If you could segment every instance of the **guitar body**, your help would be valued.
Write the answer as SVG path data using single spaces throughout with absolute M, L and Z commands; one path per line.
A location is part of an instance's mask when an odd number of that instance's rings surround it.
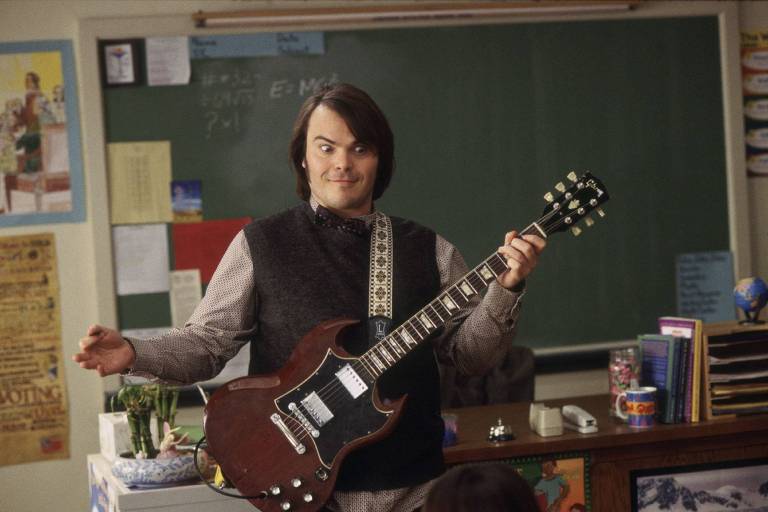
M 355 449 L 383 438 L 394 428 L 406 397 L 385 405 L 380 402 L 375 383 L 359 360 L 342 349 L 337 342 L 338 335 L 345 327 L 357 322 L 350 320 L 332 320 L 319 325 L 301 340 L 285 365 L 277 373 L 239 378 L 220 387 L 206 404 L 204 427 L 209 449 L 227 477 L 243 495 L 254 496 L 249 501 L 264 512 L 291 510 L 315 512 L 328 500 L 333 490 L 341 462 L 347 454 Z

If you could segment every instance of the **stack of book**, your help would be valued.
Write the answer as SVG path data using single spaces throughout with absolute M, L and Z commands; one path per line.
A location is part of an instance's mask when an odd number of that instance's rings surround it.
M 706 359 L 704 367 L 705 389 L 705 411 L 707 419 L 726 417 L 737 415 L 768 412 L 768 325 L 741 325 L 735 322 L 706 324 L 704 331 L 704 352 Z
M 641 385 L 657 387 L 657 419 L 664 423 L 697 423 L 701 417 L 700 410 L 703 328 L 701 320 L 696 319 L 664 316 L 658 320 L 660 334 L 647 334 L 638 336 L 641 355 Z

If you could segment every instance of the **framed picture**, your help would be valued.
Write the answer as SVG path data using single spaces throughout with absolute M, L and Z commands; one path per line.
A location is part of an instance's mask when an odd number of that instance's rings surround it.
M 518 472 L 532 487 L 541 512 L 583 512 L 592 510 L 591 505 L 589 474 L 589 455 L 585 453 L 561 453 L 540 456 L 517 458 L 494 461 L 512 465 Z
M 141 56 L 143 52 L 141 39 L 127 39 L 125 40 L 100 40 L 98 44 L 100 59 L 100 70 L 102 85 L 106 87 L 137 85 L 142 84 L 142 75 Z
M 83 175 L 75 68 L 71 40 L 0 43 L 0 145 L 0 227 L 61 222 L 79 222 L 84 220 Z
M 630 472 L 630 481 L 632 496 L 632 512 L 649 512 L 653 511 L 684 512 L 694 510 L 710 512 L 725 511 L 729 512 L 768 510 L 768 459 L 762 458 L 647 470 L 637 470 Z

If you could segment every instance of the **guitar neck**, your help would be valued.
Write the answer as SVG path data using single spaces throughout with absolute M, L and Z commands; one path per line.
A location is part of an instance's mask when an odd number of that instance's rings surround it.
M 470 301 L 484 290 L 500 275 L 508 269 L 506 261 L 501 255 L 495 252 L 449 287 L 423 308 L 373 346 L 359 358 L 363 366 L 371 376 L 371 380 L 375 380 L 409 353 L 431 334 L 444 325 L 461 311 Z M 546 237 L 545 231 L 535 222 L 522 231 L 521 234 L 534 234 Z

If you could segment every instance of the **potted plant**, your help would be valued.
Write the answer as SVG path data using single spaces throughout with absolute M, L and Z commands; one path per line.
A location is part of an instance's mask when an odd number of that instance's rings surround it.
M 197 475 L 192 453 L 178 450 L 178 445 L 188 440 L 186 435 L 178 436 L 178 428 L 174 428 L 176 409 L 179 392 L 178 388 L 158 383 L 125 385 L 112 397 L 111 406 L 114 411 L 116 401 L 125 409 L 130 431 L 131 452 L 122 454 L 113 465 L 112 472 L 128 486 L 155 486 L 171 484 L 192 479 Z M 156 447 L 153 441 L 151 431 L 151 422 L 154 414 L 157 422 L 160 441 Z

